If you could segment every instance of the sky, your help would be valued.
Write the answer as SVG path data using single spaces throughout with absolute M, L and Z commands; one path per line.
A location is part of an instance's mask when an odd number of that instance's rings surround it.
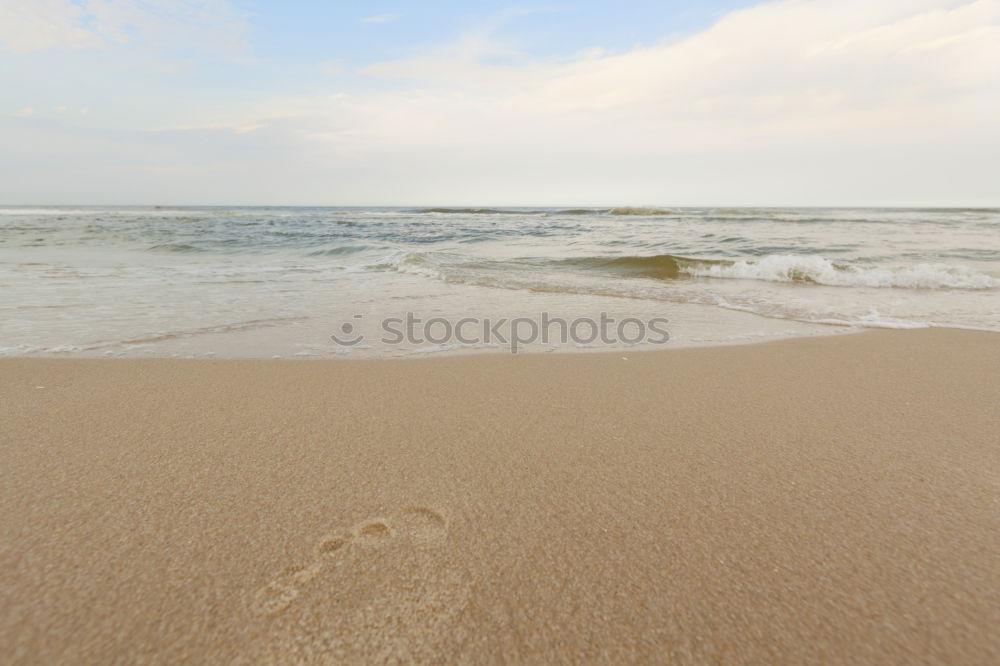
M 493 1 L 325 2 L 310 0 L 0 0 L 0 204 L 321 205 L 525 205 L 1000 206 L 1000 0 L 562 1 L 515 3 Z

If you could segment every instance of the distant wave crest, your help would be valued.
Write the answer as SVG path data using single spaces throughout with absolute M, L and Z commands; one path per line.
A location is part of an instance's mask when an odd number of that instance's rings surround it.
M 347 245 L 345 246 L 332 246 L 324 247 L 307 252 L 307 256 L 315 257 L 332 256 L 339 256 L 353 254 L 363 252 L 372 249 L 372 246 L 364 245 Z
M 677 214 L 674 210 L 656 207 L 644 206 L 623 206 L 610 208 L 573 208 L 557 210 L 547 209 L 524 209 L 516 208 L 506 209 L 488 208 L 440 207 L 420 209 L 416 212 L 423 214 L 462 214 L 469 215 L 492 214 L 538 214 L 547 215 L 551 214 L 562 215 L 602 215 L 625 216 L 659 216 Z
M 653 207 L 640 207 L 627 206 L 613 208 L 608 212 L 612 215 L 621 216 L 657 216 L 673 214 L 675 212 L 668 209 Z
M 161 243 L 149 247 L 147 251 L 160 252 L 185 253 L 190 253 L 201 252 L 202 249 L 194 245 L 186 243 Z
M 440 207 L 423 209 L 417 211 L 425 214 L 500 214 L 506 212 L 502 210 L 486 208 L 455 208 Z

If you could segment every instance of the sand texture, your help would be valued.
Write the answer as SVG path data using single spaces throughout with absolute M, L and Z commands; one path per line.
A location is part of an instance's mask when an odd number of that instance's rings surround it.
M 1000 335 L 933 329 L 877 332 L 737 347 L 638 353 L 458 357 L 407 361 L 222 361 L 6 359 L 0 365 L 0 664 L 665 663 L 690 664 L 1000 664 Z

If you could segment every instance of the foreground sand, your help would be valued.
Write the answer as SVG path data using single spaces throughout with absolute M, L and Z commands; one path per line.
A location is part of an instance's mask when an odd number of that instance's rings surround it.
M 6 360 L 0 362 L 0 662 L 7 664 L 440 662 L 911 663 L 985 664 L 1000 661 L 1000 334 L 925 330 L 870 333 L 742 347 L 627 354 L 475 357 L 377 362 Z

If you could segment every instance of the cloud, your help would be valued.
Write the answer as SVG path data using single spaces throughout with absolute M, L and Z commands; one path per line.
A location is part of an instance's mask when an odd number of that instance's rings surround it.
M 16 53 L 31 51 L 58 46 L 69 48 L 95 47 L 100 41 L 94 33 L 82 25 L 86 11 L 69 0 L 0 0 L 0 43 Z
M 170 168 L 162 177 L 181 179 L 185 165 L 200 177 L 161 186 L 183 191 L 187 201 L 219 202 L 537 204 L 819 204 L 954 205 L 997 204 L 995 155 L 1000 153 L 1000 13 L 998 0 L 780 0 L 729 13 L 701 32 L 618 53 L 594 49 L 569 58 L 534 59 L 493 41 L 485 30 L 409 58 L 373 64 L 362 70 L 373 82 L 352 93 L 262 100 L 204 136 L 193 130 L 171 134 Z M 120 177 L 130 166 L 154 168 L 160 153 L 121 149 L 114 173 Z M 231 161 L 201 145 L 207 135 L 223 146 L 260 162 Z M 0 187 L 23 188 L 31 170 L 13 170 Z M 103 157 L 95 152 L 88 163 L 95 173 Z M 141 140 L 132 135 L 115 139 L 123 145 Z M 108 180 L 109 192 L 121 191 L 118 183 Z
M 468 49 L 464 42 L 417 57 L 368 66 L 364 74 L 411 83 L 388 92 L 357 96 L 332 107 L 318 99 L 314 113 L 336 119 L 351 116 L 350 131 L 338 134 L 345 141 L 364 139 L 367 145 L 424 147 L 459 141 L 482 150 L 535 146 L 542 140 L 549 151 L 573 153 L 585 147 L 625 151 L 769 148 L 792 147 L 894 146 L 909 141 L 923 142 L 934 132 L 995 139 L 1000 91 L 1000 21 L 995 0 L 969 2 L 784 0 L 729 14 L 707 30 L 683 39 L 618 54 L 595 53 L 571 61 L 495 62 L 482 43 Z
M 132 43 L 174 47 L 178 46 L 230 54 L 241 54 L 245 49 L 246 18 L 225 0 L 81 0 L 0 0 L 0 43 L 12 52 L 21 53 L 50 49 L 77 49 L 98 48 L 116 44 Z
M 372 24 L 385 23 L 397 20 L 403 16 L 400 14 L 379 14 L 376 15 L 365 17 L 360 20 L 361 23 Z

